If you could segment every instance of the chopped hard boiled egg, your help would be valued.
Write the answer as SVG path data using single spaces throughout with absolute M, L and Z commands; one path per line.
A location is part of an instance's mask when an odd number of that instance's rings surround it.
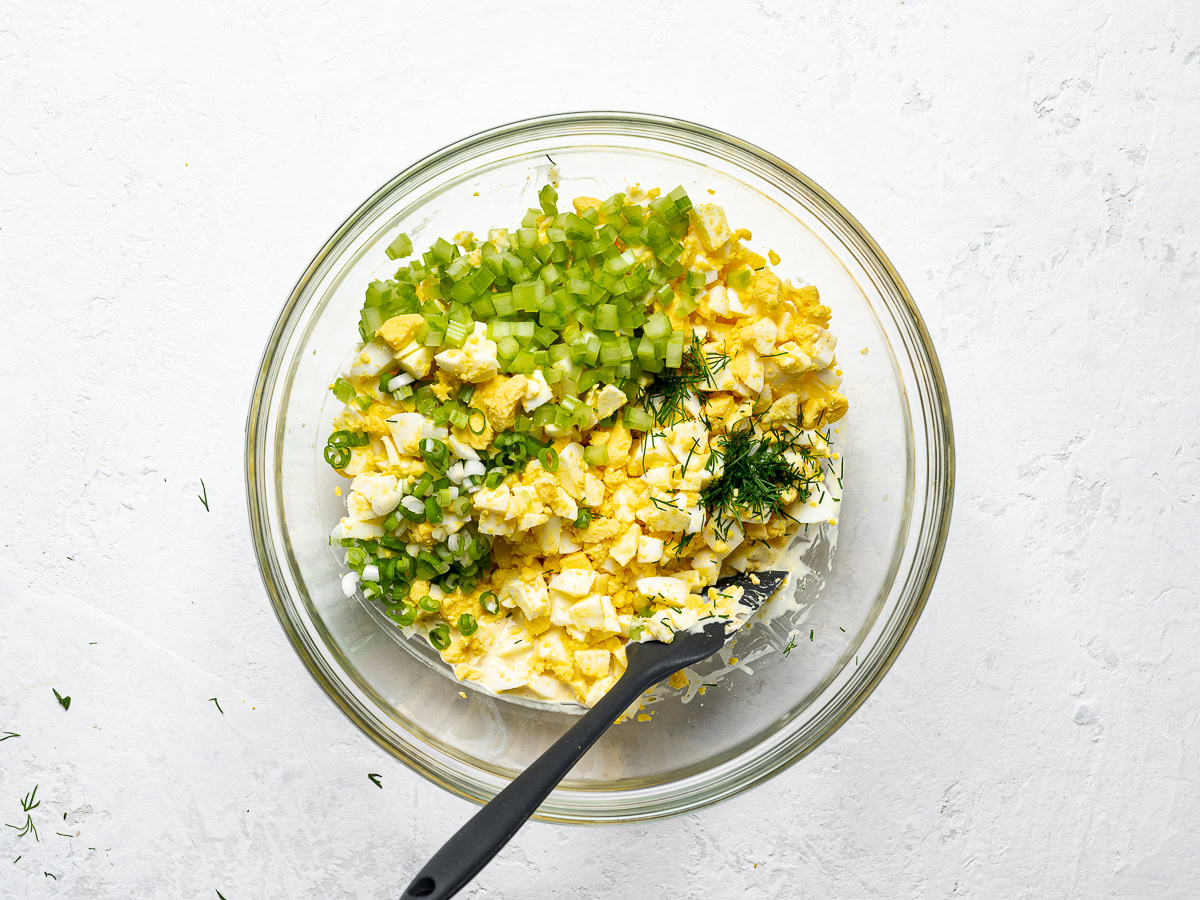
M 783 280 L 714 203 L 693 204 L 682 187 L 666 193 L 634 189 L 605 198 L 578 198 L 561 212 L 555 190 L 547 185 L 516 229 L 491 229 L 485 242 L 466 230 L 414 257 L 408 237 L 395 238 L 388 255 L 407 260 L 391 279 L 369 284 L 356 346 L 331 388 L 342 406 L 322 455 L 349 482 L 344 515 L 329 536 L 347 567 L 341 590 L 376 603 L 408 635 L 429 641 L 458 677 L 492 690 L 544 701 L 595 704 L 625 671 L 628 641 L 663 640 L 715 617 L 741 622 L 737 593 L 709 590 L 725 574 L 768 567 L 801 527 L 831 527 L 839 512 L 843 467 L 828 426 L 847 412 L 829 312 L 815 287 Z

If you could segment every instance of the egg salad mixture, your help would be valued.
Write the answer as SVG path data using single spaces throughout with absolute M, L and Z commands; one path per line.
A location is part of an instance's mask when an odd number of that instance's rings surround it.
M 326 461 L 349 480 L 345 514 L 330 540 L 345 553 L 344 593 L 374 600 L 406 634 L 425 637 L 460 679 L 534 699 L 593 705 L 624 672 L 629 641 L 662 640 L 715 619 L 742 621 L 750 611 L 739 603 L 740 589 L 723 592 L 711 587 L 722 574 L 768 566 L 798 528 L 836 520 L 829 424 L 846 414 L 829 320 L 816 288 L 780 281 L 764 258 L 743 245 L 751 232 L 731 229 L 721 206 L 692 203 L 682 186 L 665 194 L 633 188 L 605 200 L 577 197 L 570 212 L 559 212 L 555 188 L 545 186 L 517 229 L 492 229 L 484 241 L 465 231 L 415 257 L 410 238 L 401 234 L 386 250 L 392 260 L 410 259 L 388 280 L 369 284 L 359 326 L 362 341 L 330 389 L 343 404 L 324 452 Z

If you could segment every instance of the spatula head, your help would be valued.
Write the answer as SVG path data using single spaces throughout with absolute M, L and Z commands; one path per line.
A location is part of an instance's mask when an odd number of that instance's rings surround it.
M 756 610 L 760 608 L 776 591 L 788 576 L 785 571 L 766 571 L 768 572 L 744 573 L 719 580 L 714 587 L 722 591 L 732 587 L 743 587 L 743 595 L 740 602 Z
M 643 675 L 649 683 L 655 683 L 687 666 L 706 658 L 717 652 L 738 629 L 730 620 L 716 619 L 694 632 L 676 632 L 670 644 L 656 641 L 627 644 L 628 672 Z M 721 580 L 714 586 L 721 591 L 735 586 L 744 588 L 740 602 L 756 610 L 771 597 L 788 576 L 783 570 L 742 574 Z

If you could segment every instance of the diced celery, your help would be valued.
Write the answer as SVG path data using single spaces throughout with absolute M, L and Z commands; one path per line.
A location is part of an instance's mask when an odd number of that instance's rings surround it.
M 548 184 L 539 189 L 539 202 L 545 215 L 554 217 L 557 213 L 556 203 L 558 198 L 558 194 L 552 185 Z
M 622 207 L 621 212 L 622 217 L 630 224 L 635 225 L 642 225 L 646 220 L 646 208 L 639 205 L 631 204 Z
M 492 298 L 486 295 L 471 302 L 471 307 L 474 313 L 481 318 L 487 319 L 496 315 L 496 309 Z
M 452 280 L 457 281 L 469 274 L 472 268 L 468 259 L 464 256 L 459 256 L 450 262 L 446 269 L 446 273 Z
M 616 215 L 624 204 L 625 197 L 623 193 L 615 193 L 601 204 L 599 208 L 600 214 L 607 218 Z
M 627 271 L 634 266 L 637 261 L 637 257 L 633 250 L 627 249 L 622 253 L 607 260 L 604 266 L 604 271 L 609 274 L 615 276 L 620 275 Z
M 516 339 L 510 336 L 506 336 L 497 340 L 498 353 L 501 359 L 509 360 L 514 358 L 520 351 L 520 345 Z
M 749 286 L 754 276 L 753 271 L 748 264 L 742 263 L 736 267 L 726 275 L 726 284 L 736 290 L 741 290 Z
M 676 316 L 686 316 L 693 312 L 697 308 L 698 304 L 697 300 L 693 297 L 680 297 L 676 303 L 673 312 Z
M 671 368 L 677 368 L 682 364 L 683 336 L 681 333 L 673 333 L 668 343 L 665 364 Z
M 404 258 L 411 255 L 413 247 L 410 237 L 404 233 L 400 233 L 388 246 L 385 251 L 388 257 L 393 260 Z
M 667 194 L 667 198 L 670 199 L 681 213 L 685 213 L 692 209 L 692 203 L 684 188 L 680 185 Z
M 618 327 L 619 322 L 618 309 L 615 305 L 609 304 L 602 304 L 596 308 L 595 315 L 595 328 L 610 331 L 615 331 Z
M 584 344 L 583 361 L 590 365 L 594 365 L 598 357 L 601 345 L 599 337 L 595 334 L 589 333 L 584 340 Z
M 458 249 L 452 244 L 442 238 L 438 238 L 430 248 L 429 253 L 433 258 L 434 264 L 445 266 L 451 262 L 458 254 Z
M 527 350 L 520 350 L 508 365 L 509 372 L 525 374 L 531 373 L 535 367 L 535 362 L 532 354 Z
M 640 407 L 629 406 L 626 410 L 624 417 L 624 423 L 629 428 L 644 431 L 648 430 L 654 422 L 649 413 Z
M 643 327 L 643 333 L 652 340 L 656 340 L 667 336 L 672 332 L 672 326 L 669 318 L 663 312 L 656 312 L 648 318 Z
M 606 345 L 601 348 L 599 358 L 602 364 L 607 365 L 615 365 L 622 360 L 622 353 L 620 348 L 615 345 Z
M 497 315 L 502 316 L 509 316 L 515 314 L 516 310 L 515 304 L 510 293 L 496 293 L 491 299 Z
M 605 465 L 608 461 L 608 449 L 607 445 L 591 445 L 584 448 L 583 455 L 585 462 L 593 466 Z

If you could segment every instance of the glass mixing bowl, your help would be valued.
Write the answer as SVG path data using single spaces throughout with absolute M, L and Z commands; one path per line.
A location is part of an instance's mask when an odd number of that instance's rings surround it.
M 669 189 L 682 183 L 697 203 L 711 198 L 725 207 L 732 225 L 752 229 L 758 249 L 775 248 L 784 259 L 776 271 L 817 285 L 831 309 L 850 410 L 836 437 L 846 464 L 837 547 L 809 558 L 815 573 L 796 586 L 807 609 L 791 624 L 760 625 L 739 640 L 736 652 L 754 662 L 686 703 L 673 696 L 655 704 L 652 721 L 615 725 L 539 809 L 540 819 L 569 822 L 623 822 L 680 813 L 726 798 L 768 778 L 812 750 L 852 714 L 888 670 L 916 622 L 932 585 L 946 539 L 953 488 L 953 443 L 946 391 L 930 337 L 899 275 L 862 226 L 823 190 L 783 160 L 733 137 L 693 123 L 634 113 L 575 113 L 523 121 L 467 138 L 411 166 L 375 193 L 337 229 L 302 273 L 267 342 L 247 420 L 246 477 L 252 533 L 267 592 L 295 650 L 323 689 L 370 738 L 426 778 L 472 801 L 487 802 L 568 727 L 575 712 L 517 703 L 457 684 L 420 641 L 407 641 L 368 604 L 342 596 L 339 560 L 326 541 L 344 506 L 332 488 L 342 481 L 320 458 L 337 403 L 327 389 L 353 343 L 365 285 L 397 268 L 382 250 L 402 230 L 419 246 L 466 229 L 478 232 L 519 219 L 555 165 L 560 197 L 606 196 L 632 183 Z M 793 629 L 798 636 L 791 652 L 780 652 Z

